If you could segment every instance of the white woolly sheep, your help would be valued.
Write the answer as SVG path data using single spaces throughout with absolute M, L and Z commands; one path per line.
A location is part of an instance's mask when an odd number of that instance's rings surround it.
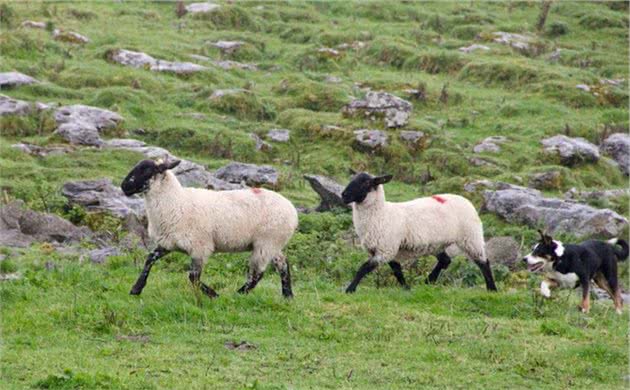
M 216 252 L 230 252 L 251 251 L 248 279 L 238 292 L 246 293 L 253 289 L 260 280 L 268 264 L 272 262 L 281 277 L 282 293 L 285 297 L 292 297 L 289 264 L 281 251 L 292 236 L 298 224 L 297 212 L 292 203 L 282 196 L 272 191 L 257 188 L 217 192 L 210 190 L 194 188 L 183 188 L 171 170 L 181 161 L 166 162 L 143 160 L 135 166 L 124 180 L 121 187 L 125 195 L 144 194 L 148 224 L 148 234 L 159 245 L 147 258 L 144 268 L 130 293 L 138 296 L 146 284 L 151 267 L 158 259 L 171 251 L 183 251 L 192 257 L 192 265 L 189 278 L 193 285 L 211 298 L 219 295 L 212 289 L 199 280 L 207 257 Z
M 391 175 L 374 177 L 366 173 L 360 173 L 353 178 L 341 195 L 345 204 L 352 204 L 354 226 L 364 248 L 368 251 L 370 258 L 359 269 L 354 279 L 345 291 L 351 293 L 355 291 L 362 278 L 383 263 L 388 262 L 398 282 L 405 288 L 409 288 L 405 281 L 399 259 L 406 256 L 436 255 L 438 262 L 428 278 L 426 283 L 434 283 L 442 270 L 447 268 L 451 260 L 444 250 L 448 245 L 455 244 L 472 260 L 480 267 L 488 290 L 496 290 L 491 270 L 485 252 L 482 223 L 473 205 L 466 199 L 457 195 L 447 194 L 421 198 L 406 202 L 396 203 L 386 201 L 382 184 L 386 183 L 393 179 Z

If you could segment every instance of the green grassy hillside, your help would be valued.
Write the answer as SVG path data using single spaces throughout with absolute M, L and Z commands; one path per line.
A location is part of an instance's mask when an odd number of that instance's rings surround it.
M 463 185 L 479 178 L 525 185 L 533 174 L 558 169 L 561 177 L 544 193 L 558 197 L 571 188 L 598 190 L 628 187 L 628 178 L 604 160 L 569 168 L 542 152 L 540 140 L 558 133 L 579 136 L 597 144 L 612 132 L 628 132 L 628 2 L 553 2 L 544 30 L 535 31 L 540 2 L 223 2 L 213 14 L 177 16 L 175 3 L 123 1 L 119 2 L 0 2 L 0 72 L 19 71 L 43 82 L 0 91 L 20 100 L 90 105 L 116 111 L 125 121 L 104 136 L 137 138 L 214 170 L 233 160 L 274 166 L 281 172 L 277 190 L 299 206 L 314 207 L 320 200 L 302 177 L 306 173 L 329 175 L 345 185 L 350 169 L 393 174 L 396 179 L 385 188 L 390 201 L 443 192 L 464 194 L 481 207 L 481 196 L 464 193 Z M 146 253 L 140 249 L 109 259 L 106 265 L 87 264 L 43 244 L 19 251 L 2 248 L 1 272 L 19 272 L 23 279 L 0 283 L 2 319 L 2 388 L 422 388 L 624 388 L 628 386 L 628 310 L 616 317 L 611 302 L 597 301 L 588 316 L 576 311 L 577 296 L 567 290 L 544 302 L 533 292 L 540 279 L 496 265 L 495 271 L 500 293 L 487 294 L 477 267 L 458 257 L 434 287 L 422 284 L 435 259 L 427 257 L 404 265 L 413 289 L 401 292 L 387 268 L 367 278 L 352 297 L 340 292 L 367 255 L 351 243 L 351 214 L 341 211 L 300 215 L 300 227 L 286 251 L 292 266 L 296 298 L 288 303 L 280 297 L 278 277 L 271 271 L 250 296 L 235 295 L 245 276 L 248 254 L 215 255 L 209 262 L 203 276 L 222 296 L 213 302 L 194 294 L 185 276 L 189 259 L 174 253 L 158 263 L 141 298 L 127 295 Z M 3 202 L 21 198 L 32 209 L 54 213 L 120 240 L 127 234 L 116 219 L 68 208 L 59 188 L 68 180 L 110 178 L 117 184 L 142 156 L 131 152 L 80 148 L 69 154 L 33 157 L 10 146 L 20 141 L 43 145 L 61 144 L 51 112 L 24 116 L 0 116 L 0 184 Z M 362 98 L 368 89 L 392 93 L 414 104 L 406 130 L 424 131 L 428 139 L 418 148 L 410 148 L 398 139 L 399 129 L 389 129 L 390 146 L 373 154 L 353 148 L 354 129 L 384 129 L 383 121 L 342 115 L 342 108 L 354 98 Z M 137 50 L 163 60 L 195 62 L 210 69 L 186 77 L 126 67 L 107 60 L 112 49 Z M 482 213 L 486 237 L 510 235 L 529 246 L 536 238 L 535 229 L 506 222 L 489 213 Z M 291 129 L 291 142 L 258 152 L 250 134 L 264 135 L 272 128 Z M 522 51 L 492 41 L 497 30 L 531 36 L 529 50 Z M 189 56 L 193 55 L 257 64 L 258 70 L 224 70 Z M 488 136 L 508 137 L 498 153 L 473 154 L 473 147 Z M 57 28 L 78 32 L 91 40 L 83 46 L 54 40 L 50 32 Z M 596 200 L 594 205 L 613 209 L 628 218 L 628 196 L 610 200 Z M 240 49 L 227 55 L 210 44 L 219 40 L 244 41 Z M 218 100 L 210 98 L 215 90 L 238 88 L 247 91 Z M 245 341 L 255 346 L 245 351 L 227 349 L 225 343 Z M 24 20 L 47 22 L 45 30 L 19 27 Z M 476 43 L 490 48 L 465 54 L 458 49 Z M 319 48 L 338 48 L 338 57 L 319 53 Z M 628 263 L 621 270 L 624 287 L 628 287 Z M 624 79 L 617 85 L 601 83 L 602 79 Z M 483 158 L 488 165 L 471 164 L 472 157 Z M 409 89 L 421 90 L 423 98 L 411 97 Z M 429 169 L 433 180 L 420 180 Z M 588 84 L 590 92 L 575 87 Z

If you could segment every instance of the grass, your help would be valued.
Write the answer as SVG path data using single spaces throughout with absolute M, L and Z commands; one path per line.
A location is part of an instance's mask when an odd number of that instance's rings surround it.
M 463 184 L 481 178 L 525 185 L 533 173 L 556 170 L 562 175 L 545 193 L 558 198 L 571 188 L 594 190 L 628 187 L 628 179 L 604 161 L 569 169 L 542 154 L 540 139 L 565 132 L 597 142 L 610 130 L 628 132 L 628 8 L 625 2 L 553 2 L 544 31 L 534 33 L 540 2 L 227 2 L 213 15 L 177 17 L 173 2 L 8 2 L 0 0 L 0 72 L 17 70 L 43 81 L 39 84 L 0 91 L 14 98 L 35 101 L 92 105 L 116 111 L 126 120 L 103 137 L 134 137 L 215 170 L 232 160 L 272 165 L 280 171 L 279 191 L 298 206 L 313 207 L 320 201 L 302 177 L 306 173 L 328 175 L 345 184 L 349 168 L 396 175 L 387 188 L 388 199 L 399 201 L 441 192 L 461 193 L 481 207 L 481 195 L 464 193 Z M 575 293 L 563 292 L 553 301 L 542 301 L 532 292 L 540 281 L 535 277 L 497 265 L 493 267 L 501 293 L 487 294 L 477 268 L 459 257 L 434 288 L 422 284 L 435 259 L 423 258 L 403 265 L 414 288 L 409 292 L 399 290 L 387 268 L 363 282 L 355 296 L 340 293 L 366 255 L 352 241 L 352 222 L 348 212 L 301 215 L 299 229 L 286 250 L 294 270 L 296 299 L 288 303 L 280 297 L 278 278 L 270 272 L 250 297 L 233 294 L 243 281 L 247 254 L 219 255 L 209 262 L 203 277 L 223 295 L 214 302 L 194 295 L 186 280 L 187 258 L 175 254 L 159 262 L 142 297 L 127 296 L 145 254 L 141 251 L 126 252 L 101 266 L 87 264 L 41 243 L 20 251 L 1 248 L 0 272 L 20 272 L 22 280 L 0 283 L 2 339 L 2 388 L 422 388 L 626 388 L 628 318 L 613 315 L 610 302 L 596 302 L 590 315 L 577 313 Z M 141 157 L 133 153 L 83 148 L 62 156 L 31 157 L 10 147 L 13 143 L 59 144 L 51 114 L 0 118 L 0 185 L 3 201 L 22 198 L 30 208 L 52 212 L 122 241 L 119 221 L 67 207 L 59 189 L 67 180 L 109 178 L 117 184 Z M 381 121 L 341 115 L 341 108 L 353 98 L 363 98 L 368 88 L 411 99 L 407 90 L 421 87 L 426 98 L 415 100 L 407 130 L 422 130 L 428 138 L 422 147 L 411 148 L 399 141 L 398 130 L 388 129 L 391 145 L 376 155 L 353 149 L 353 130 L 364 128 L 384 129 Z M 258 64 L 259 71 L 212 69 L 184 77 L 109 63 L 106 53 L 121 47 L 171 61 L 195 61 L 189 54 Z M 482 211 L 486 238 L 509 234 L 529 247 L 538 235 L 533 228 L 511 224 Z M 476 166 L 469 163 L 474 145 L 495 134 L 509 138 L 499 153 L 484 155 L 494 166 Z M 257 152 L 250 133 L 263 136 L 272 128 L 291 129 L 291 142 Z M 534 48 L 523 53 L 491 40 L 496 30 L 531 35 Z M 61 28 L 87 36 L 91 42 L 80 46 L 52 40 L 50 29 Z M 597 207 L 608 207 L 628 217 L 628 198 L 591 202 Z M 244 41 L 240 50 L 223 54 L 209 43 L 221 40 Z M 224 343 L 246 341 L 258 347 L 248 351 L 227 350 Z M 24 19 L 47 22 L 47 30 L 18 28 Z M 477 42 L 491 49 L 464 54 L 457 49 Z M 218 89 L 237 89 L 243 92 L 210 99 Z M 602 79 L 627 79 L 619 87 L 599 84 Z M 628 288 L 628 262 L 621 266 L 622 285 Z M 322 53 L 317 49 L 339 47 L 339 57 Z M 420 178 L 429 168 L 434 179 L 422 184 Z M 575 88 L 587 83 L 597 95 Z M 581 238 L 560 234 L 560 240 L 573 241 Z M 557 59 L 549 59 L 554 49 L 561 49 Z

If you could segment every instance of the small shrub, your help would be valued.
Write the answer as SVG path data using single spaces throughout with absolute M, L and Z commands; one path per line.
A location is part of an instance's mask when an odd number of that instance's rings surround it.
M 553 37 L 554 37 L 567 34 L 569 32 L 569 28 L 567 24 L 563 22 L 559 21 L 554 21 L 556 22 L 553 22 L 549 25 L 547 30 L 547 34 Z
M 15 263 L 11 260 L 9 259 L 5 259 L 1 261 L 0 262 L 0 273 L 13 273 L 17 271 L 17 267 Z
M 413 56 L 415 51 L 412 47 L 402 43 L 380 40 L 378 40 L 373 42 L 365 52 L 364 57 L 367 62 L 378 65 L 389 65 L 397 68 L 401 68 L 407 59 Z
M 586 14 L 580 18 L 579 23 L 583 27 L 593 30 L 607 28 L 622 28 L 627 26 L 627 22 L 620 18 L 604 15 L 590 14 Z
M 478 25 L 463 25 L 454 27 L 451 31 L 451 35 L 456 38 L 464 40 L 472 40 L 481 32 L 482 28 Z
M 12 27 L 14 22 L 15 12 L 12 7 L 7 4 L 8 3 L 4 3 L 0 4 L 0 26 L 7 27 Z
M 405 61 L 404 66 L 405 70 L 422 70 L 430 74 L 447 73 L 458 71 L 465 65 L 466 61 L 460 54 L 444 51 L 431 53 L 426 53 L 414 56 Z

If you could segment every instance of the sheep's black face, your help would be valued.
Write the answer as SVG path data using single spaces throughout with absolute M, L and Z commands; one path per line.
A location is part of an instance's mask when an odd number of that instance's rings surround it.
M 122 183 L 121 188 L 125 195 L 129 196 L 140 193 L 146 192 L 149 188 L 151 179 L 158 174 L 165 172 L 167 169 L 171 169 L 177 166 L 180 162 L 180 160 L 176 160 L 172 162 L 162 163 L 157 163 L 151 160 L 143 160 L 136 165 L 129 173 Z
M 377 188 L 381 184 L 387 183 L 392 179 L 392 175 L 388 175 L 375 177 L 363 172 L 356 175 L 347 186 L 342 193 L 342 198 L 345 204 L 349 204 L 354 202 L 359 203 L 363 202 L 369 193 Z

